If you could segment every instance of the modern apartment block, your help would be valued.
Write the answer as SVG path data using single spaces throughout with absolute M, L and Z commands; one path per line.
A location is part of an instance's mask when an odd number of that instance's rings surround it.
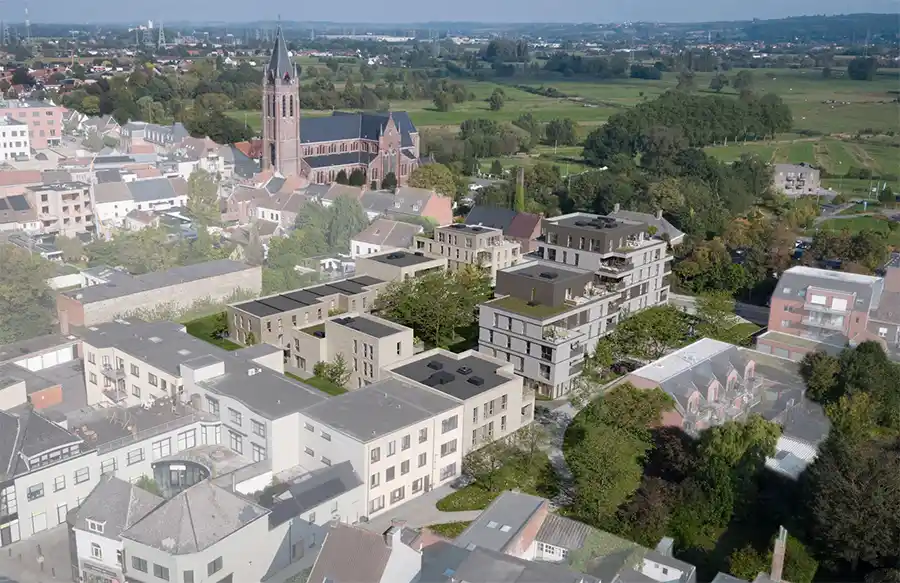
M 424 388 L 428 388 L 458 402 L 462 408 L 461 426 L 463 431 L 461 449 L 463 455 L 491 441 L 505 438 L 532 422 L 534 417 L 534 392 L 524 388 L 521 377 L 516 375 L 509 364 L 473 351 L 456 354 L 442 349 L 434 349 L 418 355 L 408 361 L 387 366 L 385 372 L 398 380 Z
M 65 333 L 73 326 L 89 326 L 132 315 L 168 313 L 173 317 L 180 311 L 193 307 L 197 301 L 226 301 L 240 294 L 259 294 L 262 284 L 261 267 L 224 259 L 134 276 L 119 271 L 111 281 L 57 294 L 57 310 L 61 328 Z
M 524 378 L 525 387 L 546 397 L 557 398 L 568 392 L 573 379 L 580 375 L 584 359 L 594 348 L 598 339 L 612 330 L 619 322 L 622 293 L 618 284 L 602 282 L 598 275 L 588 270 L 546 261 L 530 261 L 498 272 L 495 294 L 498 298 L 482 304 L 479 309 L 479 352 L 511 363 L 515 371 Z
M 0 117 L 0 156 L 3 160 L 18 159 L 26 159 L 31 157 L 31 146 L 28 128 L 26 123 L 9 117 Z
M 378 291 L 388 285 L 388 281 L 375 277 L 362 275 L 346 279 L 331 281 L 326 284 L 317 284 L 289 292 L 262 297 L 254 300 L 227 306 L 227 316 L 229 328 L 229 336 L 235 343 L 244 344 L 267 343 L 288 350 L 293 328 L 304 328 L 324 322 L 326 318 L 338 312 L 366 312 L 372 309 Z
M 773 183 L 776 190 L 782 192 L 786 195 L 793 197 L 816 194 L 821 186 L 819 169 L 813 167 L 805 163 L 799 164 L 776 164 L 774 168 Z
M 303 378 L 311 377 L 317 362 L 333 362 L 340 355 L 351 373 L 346 388 L 355 389 L 368 385 L 382 378 L 382 367 L 412 357 L 414 352 L 414 338 L 412 329 L 369 314 L 348 313 L 328 318 L 323 322 L 306 328 L 290 327 L 290 354 L 284 369 Z
M 62 121 L 65 108 L 46 101 L 29 100 L 21 99 L 0 100 L 0 117 L 9 117 L 23 123 L 27 124 L 31 147 L 37 150 L 45 149 L 49 146 L 60 144 L 63 132 Z
M 893 359 L 900 359 L 900 265 L 895 261 L 887 266 L 884 277 L 872 276 L 800 266 L 792 267 L 783 273 L 771 298 L 768 331 L 757 339 L 757 350 L 799 361 L 805 353 L 821 349 L 835 353 L 848 345 L 855 345 L 868 340 L 879 342 Z
M 414 252 L 395 250 L 356 258 L 356 273 L 365 275 L 387 281 L 400 281 L 421 276 L 428 273 L 447 269 L 447 259 L 427 256 L 422 252 L 418 251 Z
M 623 315 L 643 308 L 667 302 L 669 287 L 664 276 L 672 270 L 669 264 L 673 258 L 668 251 L 668 245 L 654 225 L 654 235 L 650 234 L 650 226 L 647 222 L 581 213 L 573 213 L 543 220 L 543 233 L 538 243 L 537 256 L 543 259 L 595 272 L 599 277 L 598 283 L 614 285 L 623 294 L 619 309 Z
M 66 182 L 32 186 L 26 188 L 25 194 L 31 206 L 37 211 L 43 234 L 55 234 L 73 237 L 81 233 L 93 232 L 95 228 L 94 212 L 91 195 L 91 185 L 81 182 Z
M 489 273 L 492 284 L 496 281 L 497 270 L 517 264 L 521 258 L 521 244 L 505 238 L 502 230 L 483 226 L 456 223 L 436 228 L 432 237 L 415 236 L 414 250 L 424 252 L 429 255 L 447 258 L 447 268 L 453 271 L 464 265 L 475 265 L 483 268 Z

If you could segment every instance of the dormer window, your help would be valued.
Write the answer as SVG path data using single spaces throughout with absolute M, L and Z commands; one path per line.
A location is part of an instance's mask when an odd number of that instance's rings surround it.
M 88 530 L 95 533 L 99 534 L 103 534 L 105 529 L 105 522 L 96 521 L 91 519 L 87 519 L 86 522 L 87 522 Z

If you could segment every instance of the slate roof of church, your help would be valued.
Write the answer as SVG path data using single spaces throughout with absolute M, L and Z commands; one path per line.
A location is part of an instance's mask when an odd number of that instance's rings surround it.
M 320 117 L 302 117 L 300 121 L 300 138 L 302 143 L 312 143 L 354 139 L 378 140 L 390 116 L 401 133 L 401 147 L 409 147 L 413 145 L 411 134 L 418 131 L 406 112 L 362 112 L 352 113 L 335 111 L 332 116 Z

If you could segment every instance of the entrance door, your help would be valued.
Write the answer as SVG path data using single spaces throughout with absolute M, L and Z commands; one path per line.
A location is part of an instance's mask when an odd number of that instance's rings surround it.
M 66 503 L 58 505 L 57 512 L 58 523 L 63 525 L 66 521 L 67 509 L 67 505 Z
M 424 479 L 424 492 L 429 492 L 431 488 L 430 477 L 430 475 L 426 475 Z

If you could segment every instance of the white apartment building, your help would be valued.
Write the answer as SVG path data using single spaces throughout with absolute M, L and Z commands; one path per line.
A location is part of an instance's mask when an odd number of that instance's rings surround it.
M 16 120 L 10 117 L 0 118 L 0 156 L 4 160 L 26 158 L 30 158 L 31 154 L 31 145 L 27 123 Z
M 350 313 L 332 317 L 319 324 L 308 327 L 291 329 L 290 355 L 285 366 L 286 370 L 303 378 L 313 376 L 315 365 L 319 362 L 333 363 L 340 354 L 351 374 L 345 388 L 357 389 L 382 379 L 382 367 L 410 358 L 414 352 L 414 337 L 412 329 L 369 314 Z
M 484 226 L 455 223 L 435 228 L 433 237 L 415 236 L 414 249 L 435 256 L 447 258 L 447 268 L 452 271 L 464 265 L 474 265 L 482 267 L 489 273 L 492 284 L 496 282 L 497 271 L 516 264 L 521 260 L 521 244 L 505 238 L 502 230 Z

